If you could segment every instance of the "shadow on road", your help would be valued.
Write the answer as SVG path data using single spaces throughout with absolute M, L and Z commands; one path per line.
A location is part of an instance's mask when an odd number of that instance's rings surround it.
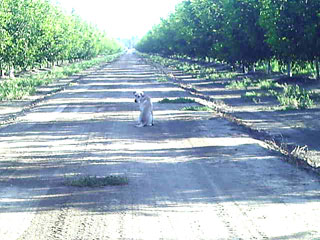
M 134 66 L 128 69 L 119 67 L 115 64 L 83 79 L 77 84 L 54 96 L 21 118 L 19 122 L 0 130 L 1 147 L 0 168 L 0 191 L 2 195 L 0 205 L 0 213 L 47 212 L 68 208 L 76 209 L 90 215 L 100 215 L 139 211 L 141 215 L 150 217 L 165 213 L 183 212 L 194 213 L 211 206 L 221 218 L 226 218 L 226 213 L 229 208 L 236 208 L 248 215 L 257 210 L 266 208 L 265 216 L 271 207 L 281 208 L 285 205 L 288 210 L 281 210 L 289 213 L 292 208 L 313 203 L 319 205 L 320 195 L 318 179 L 279 160 L 279 156 L 262 147 L 262 143 L 249 137 L 234 125 L 219 118 L 211 112 L 196 112 L 180 111 L 185 104 L 159 104 L 158 100 L 167 97 L 191 97 L 187 93 L 171 84 L 155 82 L 156 77 L 153 71 L 143 71 L 145 63 L 133 61 Z M 94 176 L 123 175 L 128 176 L 129 184 L 125 186 L 93 188 L 84 188 L 65 186 L 66 179 L 79 174 Z M 155 127 L 138 128 L 134 127 L 138 112 L 138 107 L 133 101 L 132 91 L 142 88 L 154 99 Z M 281 237 L 277 239 L 289 239 L 303 236 L 308 233 L 301 232 L 293 236 Z

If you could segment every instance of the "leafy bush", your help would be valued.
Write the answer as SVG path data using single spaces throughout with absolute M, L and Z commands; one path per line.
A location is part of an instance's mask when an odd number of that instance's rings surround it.
M 206 106 L 187 106 L 189 107 L 185 107 L 180 110 L 184 111 L 212 111 L 212 109 Z
M 249 78 L 245 78 L 242 80 L 237 81 L 233 81 L 225 87 L 228 87 L 226 88 L 233 89 L 246 89 L 252 84 L 250 79 Z
M 73 179 L 66 179 L 65 184 L 65 185 L 69 186 L 80 187 L 97 187 L 110 186 L 127 185 L 129 181 L 127 177 L 123 176 L 115 176 L 111 175 L 109 176 L 104 177 L 90 176 L 79 176 Z
M 156 79 L 158 82 L 168 82 L 168 79 L 164 76 L 162 76 Z
M 31 95 L 35 93 L 35 88 L 32 83 L 32 81 L 26 81 L 26 79 L 14 79 L 10 80 L 6 80 L 0 83 L 0 100 L 16 100 L 21 99 L 25 96 L 27 95 Z
M 181 98 L 171 99 L 165 98 L 161 100 L 157 103 L 194 103 L 195 101 L 195 100 L 187 98 Z
M 76 63 L 61 67 L 57 67 L 53 69 L 48 72 L 42 73 L 26 76 L 20 78 L 10 79 L 5 80 L 0 83 L 0 101 L 9 100 L 18 100 L 23 98 L 23 97 L 35 94 L 36 90 L 36 87 L 46 85 L 53 82 L 55 78 L 56 79 L 66 77 L 72 75 L 90 67 L 101 62 L 107 62 L 111 61 L 119 56 L 119 54 L 115 54 L 110 56 L 105 56 L 77 63 Z
M 23 70 L 32 69 L 37 66 L 52 64 L 58 61 L 65 60 L 71 61 L 86 60 L 96 57 L 103 54 L 111 54 L 120 52 L 122 48 L 117 41 L 106 36 L 106 33 L 101 31 L 96 27 L 84 21 L 76 14 L 68 15 L 61 9 L 50 1 L 46 0 L 1 0 L 0 9 L 0 55 L 1 63 L 0 70 L 6 70 L 7 73 L 17 70 Z
M 284 110 L 303 109 L 309 108 L 313 106 L 314 104 L 313 100 L 310 98 L 311 92 L 301 88 L 297 85 L 289 85 L 285 84 L 284 87 L 283 92 L 279 93 L 276 94 L 277 100 L 279 101 L 280 105 L 284 107 Z
M 269 80 L 262 80 L 258 81 L 255 85 L 256 86 L 263 90 L 273 89 L 280 88 L 281 86 L 281 85 L 273 81 Z

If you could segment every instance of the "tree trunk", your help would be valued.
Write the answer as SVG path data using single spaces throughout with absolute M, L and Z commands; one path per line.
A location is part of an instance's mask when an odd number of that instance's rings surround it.
M 255 63 L 251 65 L 251 69 L 249 70 L 253 73 L 256 73 L 256 64 Z
M 14 71 L 14 66 L 11 66 L 9 72 L 9 78 L 15 78 Z
M 320 80 L 320 76 L 319 63 L 319 59 L 315 60 L 314 62 L 316 70 L 316 79 L 319 80 Z
M 290 60 L 287 64 L 287 75 L 288 77 L 292 77 L 292 71 L 291 66 L 292 62 Z
M 245 75 L 246 71 L 245 66 L 242 64 L 242 73 L 244 73 Z
M 272 72 L 271 60 L 268 60 L 267 73 L 267 74 L 271 74 Z

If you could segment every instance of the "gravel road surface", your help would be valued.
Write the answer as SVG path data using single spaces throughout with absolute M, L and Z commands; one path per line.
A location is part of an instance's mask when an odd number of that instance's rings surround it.
M 17 119 L 14 123 L 0 129 L 0 240 L 46 240 L 167 239 L 320 239 L 320 178 L 283 161 L 281 156 L 266 149 L 263 142 L 254 139 L 233 124 L 219 117 L 212 112 L 199 112 L 181 111 L 182 107 L 198 104 L 161 104 L 157 102 L 163 98 L 190 97 L 188 93 L 174 85 L 156 81 L 157 76 L 155 70 L 133 54 L 126 54 L 114 63 L 102 66 L 94 73 L 83 78 L 65 90 L 54 95 Z M 138 107 L 134 102 L 132 91 L 143 89 L 153 99 L 155 123 L 153 127 L 137 128 Z M 113 175 L 126 176 L 129 181 L 128 185 L 97 187 L 73 187 L 66 184 L 67 180 L 78 175 L 103 177 Z

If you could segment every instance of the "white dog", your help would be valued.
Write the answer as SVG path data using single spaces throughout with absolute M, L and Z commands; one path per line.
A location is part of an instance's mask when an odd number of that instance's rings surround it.
M 137 127 L 152 126 L 153 126 L 153 105 L 151 100 L 150 97 L 146 96 L 144 92 L 142 91 L 136 91 L 135 93 L 134 91 L 135 101 L 135 102 L 139 104 L 140 111 L 140 115 L 138 121 L 138 125 L 136 125 Z

